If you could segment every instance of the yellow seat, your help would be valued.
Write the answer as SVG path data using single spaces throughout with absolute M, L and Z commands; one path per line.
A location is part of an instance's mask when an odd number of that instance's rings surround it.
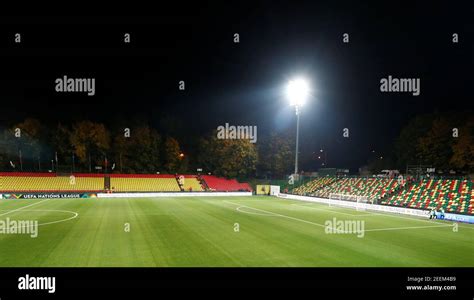
M 110 186 L 113 191 L 122 192 L 150 192 L 181 191 L 175 178 L 142 178 L 114 177 L 110 177 Z

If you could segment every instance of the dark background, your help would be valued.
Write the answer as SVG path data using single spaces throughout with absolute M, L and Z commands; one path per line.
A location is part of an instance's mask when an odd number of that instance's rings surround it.
M 193 152 L 193 140 L 226 123 L 233 125 L 257 125 L 259 136 L 275 131 L 295 130 L 295 115 L 284 96 L 286 81 L 302 73 L 310 80 L 314 94 L 302 112 L 300 134 L 301 170 L 313 170 L 317 168 L 309 155 L 323 147 L 328 152 L 327 166 L 355 169 L 366 163 L 372 149 L 383 155 L 409 119 L 420 114 L 438 112 L 465 112 L 473 109 L 473 4 L 451 1 L 443 4 L 429 3 L 341 4 L 302 4 L 267 1 L 258 1 L 246 5 L 205 3 L 194 6 L 184 3 L 175 7 L 116 7 L 135 16 L 110 16 L 113 10 L 96 11 L 88 16 L 85 3 L 61 13 L 38 16 L 0 16 L 0 101 L 1 105 L 0 126 L 6 127 L 27 117 L 39 118 L 46 124 L 87 119 L 106 123 L 110 127 L 123 126 L 135 119 L 145 120 L 164 134 L 176 136 L 186 151 Z M 96 95 L 56 93 L 54 80 L 66 74 L 70 77 L 96 77 Z M 388 76 L 421 79 L 421 94 L 415 97 L 408 93 L 380 93 L 380 79 Z M 14 32 L 21 32 L 23 41 L 20 46 L 13 43 Z M 132 44 L 123 44 L 124 32 L 132 33 Z M 342 43 L 342 33 L 350 33 L 350 44 Z M 342 128 L 350 128 L 350 139 L 342 138 Z M 186 91 L 178 91 L 179 80 L 185 80 Z M 453 32 L 459 33 L 459 44 L 452 44 Z M 233 43 L 233 33 L 240 33 L 240 44 Z
M 326 296 L 338 299 L 356 298 L 371 299 L 386 298 L 391 295 L 396 295 L 396 299 L 470 299 L 473 290 L 471 284 L 473 277 L 472 268 L 1 268 L 0 273 L 0 288 L 2 297 L 9 299 L 61 299 L 74 297 L 89 298 L 110 297 L 122 299 L 137 298 L 137 294 L 150 294 L 162 296 L 165 290 L 174 296 L 188 295 L 195 298 L 200 294 L 207 299 L 211 296 L 217 299 L 229 298 L 229 290 L 233 291 L 232 295 L 241 298 L 247 298 L 259 291 L 264 292 L 266 296 L 285 296 L 284 298 L 304 297 L 309 293 L 318 299 Z M 49 294 L 45 291 L 21 291 L 17 289 L 17 279 L 26 274 L 33 276 L 56 276 L 56 294 Z M 418 285 L 415 281 L 407 281 L 408 277 L 456 277 L 456 281 L 437 282 L 431 285 L 448 286 L 456 285 L 456 290 L 432 291 L 407 291 L 407 286 Z M 418 284 L 425 287 L 426 282 Z

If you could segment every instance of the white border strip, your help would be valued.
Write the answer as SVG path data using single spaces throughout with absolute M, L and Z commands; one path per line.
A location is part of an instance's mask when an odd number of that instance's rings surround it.
M 161 193 L 98 193 L 97 196 L 99 198 L 143 198 L 166 197 L 195 197 L 195 196 L 199 197 L 220 196 L 252 196 L 252 192 L 180 192 L 170 193 L 165 192 Z
M 337 205 L 342 206 L 347 208 L 358 209 L 362 208 L 367 210 L 378 211 L 408 215 L 429 218 L 429 211 L 417 209 L 397 207 L 364 203 L 359 203 L 352 201 L 345 201 L 322 198 L 304 196 L 288 194 L 283 194 L 281 193 L 276 197 L 302 201 L 303 201 Z

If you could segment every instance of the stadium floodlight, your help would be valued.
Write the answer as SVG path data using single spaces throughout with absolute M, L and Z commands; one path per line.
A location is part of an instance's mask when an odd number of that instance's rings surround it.
M 310 91 L 309 85 L 307 81 L 303 78 L 300 78 L 289 81 L 286 91 L 287 95 L 290 105 L 295 107 L 295 111 L 297 118 L 296 142 L 295 161 L 295 170 L 294 174 L 298 177 L 298 161 L 299 127 L 299 117 L 300 113 L 299 112 L 301 107 L 305 104 L 308 97 L 309 97 Z
M 300 107 L 304 105 L 309 95 L 309 86 L 306 80 L 305 80 L 301 78 L 297 78 L 299 79 L 292 80 L 288 83 L 287 88 L 287 96 L 290 102 L 290 105 L 297 107 Z

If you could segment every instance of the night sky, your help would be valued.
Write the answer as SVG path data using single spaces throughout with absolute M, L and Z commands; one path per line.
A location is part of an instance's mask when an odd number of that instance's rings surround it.
M 372 149 L 385 154 L 409 119 L 420 114 L 438 112 L 465 112 L 473 109 L 473 16 L 474 8 L 448 2 L 443 6 L 410 3 L 408 8 L 394 2 L 376 6 L 329 4 L 294 5 L 263 1 L 244 7 L 231 5 L 172 8 L 135 12 L 135 17 L 88 16 L 75 14 L 44 17 L 1 17 L 0 42 L 0 95 L 2 110 L 0 125 L 4 127 L 32 116 L 51 124 L 86 119 L 104 122 L 110 127 L 125 126 L 134 119 L 146 120 L 164 134 L 175 135 L 185 147 L 194 147 L 191 141 L 226 123 L 233 125 L 257 125 L 259 136 L 275 131 L 295 131 L 295 116 L 284 95 L 285 84 L 293 77 L 303 75 L 311 82 L 313 96 L 303 109 L 301 117 L 301 170 L 315 170 L 319 167 L 309 157 L 322 147 L 328 152 L 328 167 L 357 168 L 366 163 Z M 96 96 L 59 94 L 54 91 L 54 80 L 66 74 L 70 77 L 96 77 Z M 388 76 L 421 79 L 421 94 L 415 97 L 408 93 L 380 93 L 380 79 Z M 12 40 L 14 32 L 22 32 L 22 45 L 15 45 Z M 123 44 L 124 32 L 132 33 L 132 44 Z M 350 139 L 342 138 L 342 128 L 350 128 Z M 350 33 L 350 43 L 342 43 L 342 33 Z M 179 80 L 185 80 L 186 91 L 178 91 Z M 459 43 L 452 44 L 453 32 L 459 33 Z M 233 43 L 234 33 L 240 34 L 240 44 Z

